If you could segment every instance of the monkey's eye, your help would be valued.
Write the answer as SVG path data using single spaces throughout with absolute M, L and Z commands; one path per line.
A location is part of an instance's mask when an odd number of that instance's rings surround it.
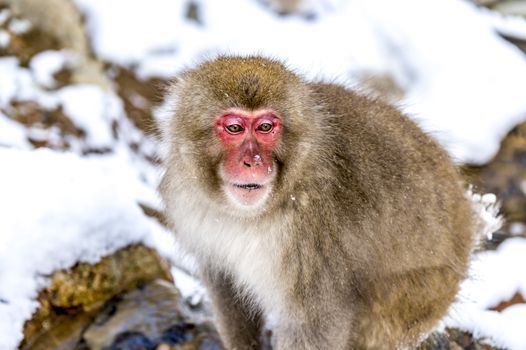
M 225 127 L 229 133 L 236 134 L 242 132 L 244 130 L 242 126 L 238 124 L 233 124 L 225 126 Z
M 270 132 L 272 130 L 273 126 L 271 123 L 263 123 L 259 125 L 256 130 L 267 133 L 268 132 Z

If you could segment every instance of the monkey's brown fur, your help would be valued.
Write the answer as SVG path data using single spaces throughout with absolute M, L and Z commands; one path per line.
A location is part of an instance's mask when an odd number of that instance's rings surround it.
M 195 256 L 214 305 L 221 336 L 227 349 L 259 349 L 262 317 L 272 314 L 276 321 L 274 346 L 278 349 L 390 349 L 414 347 L 447 311 L 465 274 L 475 231 L 474 216 L 457 171 L 445 152 L 410 120 L 393 107 L 357 94 L 338 85 L 307 82 L 276 61 L 258 57 L 220 57 L 181 74 L 172 89 L 173 113 L 165 128 L 170 151 L 161 188 L 168 217 L 182 245 Z M 252 211 L 240 210 L 228 202 L 220 188 L 218 169 L 223 158 L 222 150 L 213 130 L 213 121 L 216 116 L 232 107 L 248 110 L 272 110 L 281 118 L 283 125 L 282 137 L 274 152 L 277 171 L 272 193 L 263 206 Z

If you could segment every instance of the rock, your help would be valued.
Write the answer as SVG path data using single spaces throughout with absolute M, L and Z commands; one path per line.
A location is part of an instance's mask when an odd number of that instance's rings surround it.
M 38 298 L 40 306 L 33 316 L 31 320 L 27 321 L 24 328 L 24 340 L 21 345 L 21 349 L 72 349 L 71 344 L 75 344 L 79 341 L 83 329 L 91 322 L 107 301 L 123 292 L 132 290 L 153 280 L 160 279 L 172 282 L 172 277 L 167 264 L 155 251 L 150 248 L 137 244 L 122 249 L 94 264 L 80 263 L 68 270 L 57 271 L 53 274 L 48 288 L 41 292 Z
M 203 22 L 201 13 L 200 9 L 200 5 L 198 2 L 194 1 L 188 1 L 186 5 L 185 17 L 190 20 L 199 25 L 203 25 Z
M 503 0 L 474 0 L 474 1 L 477 5 L 484 6 L 491 6 L 496 4 L 502 1 Z
M 282 14 L 289 14 L 296 13 L 301 10 L 302 5 L 304 5 L 304 1 L 302 0 L 263 0 L 264 3 L 269 6 L 274 10 Z
M 70 141 L 72 137 L 80 140 L 84 139 L 85 135 L 84 131 L 79 128 L 64 114 L 63 109 L 59 107 L 48 109 L 44 108 L 34 101 L 13 101 L 10 105 L 11 108 L 9 112 L 12 119 L 24 125 L 29 128 L 34 127 L 46 129 L 54 128 L 61 137 L 53 138 L 36 138 L 29 135 L 28 140 L 35 148 L 46 147 L 61 150 L 66 150 L 70 149 Z
M 447 328 L 442 332 L 433 332 L 418 348 L 418 350 L 499 350 L 499 348 L 493 346 L 483 339 L 476 339 L 469 333 L 457 329 Z
M 526 40 L 525 38 L 521 38 L 514 36 L 508 35 L 510 34 L 499 33 L 499 35 L 505 39 L 513 44 L 523 52 L 526 53 Z
M 492 8 L 497 11 L 505 15 L 512 16 L 519 16 L 526 17 L 526 3 L 522 0 L 515 0 L 513 1 L 502 1 L 495 4 Z
M 131 70 L 117 66 L 112 66 L 110 69 L 115 83 L 117 92 L 124 103 L 124 108 L 129 118 L 135 126 L 147 135 L 157 136 L 161 133 L 157 130 L 157 124 L 152 115 L 152 110 L 156 107 L 161 104 L 164 89 L 168 84 L 168 80 L 159 78 L 151 78 L 146 80 L 142 80 Z
M 95 59 L 90 49 L 89 41 L 85 31 L 82 15 L 72 1 L 68 0 L 6 0 L 12 12 L 12 16 L 7 23 L 8 27 L 14 21 L 25 21 L 29 23 L 28 30 L 20 32 L 9 30 L 10 42 L 6 49 L 0 50 L 0 54 L 17 56 L 21 62 L 23 66 L 27 66 L 31 58 L 38 53 L 47 50 L 68 49 L 76 55 L 76 61 L 71 70 L 71 78 L 74 83 L 82 83 L 95 84 L 106 90 L 111 90 L 111 84 L 108 78 L 103 74 L 103 63 Z
M 0 26 L 1 29 L 7 33 L 9 39 L 5 46 L 0 46 L 0 56 L 16 56 L 22 66 L 28 66 L 31 58 L 40 52 L 47 50 L 57 50 L 61 48 L 60 42 L 55 38 L 47 34 L 43 31 L 33 26 L 28 20 L 23 17 L 14 15 L 10 9 L 6 8 L 2 11 L 8 11 L 8 17 Z
M 475 185 L 475 191 L 481 193 L 494 193 L 500 201 L 502 206 L 501 210 L 506 220 L 506 225 L 501 233 L 495 236 L 501 241 L 506 236 L 510 236 L 512 232 L 513 223 L 526 224 L 526 195 L 524 191 L 523 186 L 526 180 L 526 122 L 523 122 L 510 131 L 501 143 L 500 149 L 496 156 L 489 162 L 482 166 L 464 166 L 463 170 L 467 177 L 469 182 Z
M 511 306 L 519 304 L 525 304 L 526 300 L 521 292 L 517 291 L 512 297 L 507 300 L 502 301 L 498 304 L 490 308 L 490 310 L 501 312 Z
M 15 14 L 23 17 L 30 21 L 34 27 L 48 34 L 52 37 L 64 48 L 69 48 L 83 55 L 87 55 L 89 51 L 89 44 L 84 29 L 82 17 L 72 1 L 68 0 L 8 0 Z
M 84 333 L 82 339 L 84 346 L 91 350 L 116 349 L 148 349 L 161 348 L 172 349 L 174 345 L 179 349 L 200 349 L 207 344 L 215 344 L 215 349 L 221 349 L 219 337 L 211 325 L 206 323 L 196 324 L 185 315 L 181 303 L 181 296 L 173 284 L 162 280 L 157 280 L 141 288 L 136 289 L 123 295 L 116 300 L 109 303 Z

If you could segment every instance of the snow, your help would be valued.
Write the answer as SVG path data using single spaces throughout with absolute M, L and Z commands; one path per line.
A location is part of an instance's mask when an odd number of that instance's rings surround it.
M 526 117 L 526 100 L 522 96 L 526 89 L 526 59 L 522 53 L 496 35 L 496 21 L 466 1 L 452 0 L 421 1 L 417 0 L 369 0 L 339 1 L 310 21 L 297 16 L 282 18 L 272 14 L 255 1 L 207 0 L 200 1 L 203 26 L 184 20 L 186 2 L 170 2 L 157 0 L 153 6 L 145 0 L 127 2 L 125 14 L 120 9 L 125 0 L 105 1 L 75 0 L 86 13 L 95 49 L 100 57 L 123 64 L 135 65 L 142 78 L 151 75 L 170 76 L 185 67 L 222 52 L 241 54 L 261 53 L 284 60 L 308 77 L 320 77 L 356 85 L 364 72 L 378 75 L 387 74 L 395 78 L 407 95 L 399 104 L 440 141 L 458 162 L 485 163 L 496 153 L 501 139 L 515 124 Z M 136 23 L 147 23 L 146 31 Z
M 31 28 L 31 22 L 27 20 L 16 19 L 12 19 L 9 24 L 9 30 L 12 32 L 16 34 L 22 34 L 28 32 Z
M 7 9 L 3 9 L 1 10 L 0 11 L 0 25 L 3 25 L 6 21 L 8 18 L 10 14 L 10 11 Z
M 21 337 L 23 322 L 30 317 L 37 305 L 35 299 L 38 290 L 45 286 L 45 276 L 58 269 L 71 267 L 78 261 L 94 262 L 120 248 L 134 242 L 143 242 L 166 253 L 175 245 L 171 235 L 152 219 L 146 217 L 137 204 L 138 200 L 151 203 L 157 200 L 151 188 L 138 180 L 137 171 L 131 168 L 125 152 L 117 152 L 111 156 L 83 158 L 71 153 L 59 153 L 48 150 L 26 151 L 0 148 L 0 160 L 2 167 L 0 174 L 0 212 L 5 214 L 0 221 L 0 332 L 0 349 L 14 349 Z
M 74 123 L 82 129 L 87 132 L 87 141 L 93 148 L 101 148 L 110 147 L 113 142 L 113 138 L 111 128 L 111 120 L 117 120 L 124 113 L 122 103 L 115 94 L 103 91 L 101 88 L 95 85 L 84 84 L 68 85 L 60 90 L 54 95 L 57 97 L 57 103 L 63 106 L 65 114 L 71 118 Z
M 10 37 L 8 33 L 4 30 L 0 29 L 0 48 L 6 48 L 8 45 L 10 41 Z
M 469 3 L 460 1 L 427 2 L 408 0 L 383 3 L 383 11 L 375 12 L 373 5 L 380 0 L 370 1 L 370 13 L 374 23 L 382 23 L 379 34 L 386 38 L 386 43 L 394 47 L 391 58 L 405 65 L 406 77 L 410 79 L 405 100 L 406 111 L 418 118 L 424 129 L 431 131 L 446 147 L 457 161 L 483 164 L 496 154 L 503 136 L 515 125 L 526 118 L 526 101 L 523 96 L 526 89 L 526 56 L 498 37 L 484 16 L 480 16 Z M 398 16 L 393 16 L 399 6 L 411 7 L 412 11 L 404 12 L 398 11 Z
M 176 19 L 182 17 L 182 1 L 148 0 L 133 1 L 125 0 L 113 0 L 109 2 L 104 0 L 75 0 L 76 5 L 82 9 L 87 16 L 87 27 L 90 32 L 94 49 L 102 58 L 119 63 L 128 63 L 140 61 L 146 55 L 161 52 L 172 47 L 180 37 L 182 28 Z
M 4 107 L 12 100 L 16 97 L 19 100 L 32 100 L 36 99 L 37 91 L 29 70 L 20 67 L 17 57 L 0 57 L 0 107 Z
M 298 15 L 286 17 L 276 16 L 255 0 L 198 0 L 202 22 L 198 23 L 184 19 L 188 1 L 143 0 L 74 0 L 85 15 L 90 38 L 97 57 L 135 69 L 140 78 L 171 77 L 181 70 L 220 53 L 250 54 L 257 53 L 283 59 L 290 67 L 308 78 L 320 78 L 358 87 L 365 75 L 391 76 L 406 94 L 398 104 L 442 143 L 458 162 L 485 163 L 495 154 L 503 135 L 526 116 L 526 56 L 498 36 L 495 32 L 526 39 L 525 19 L 504 17 L 476 8 L 466 1 L 456 0 L 328 0 L 309 0 L 304 10 L 317 16 L 308 20 Z M 131 141 L 141 144 L 141 151 L 149 155 L 162 153 L 125 118 L 122 102 L 116 94 L 94 85 L 73 84 L 54 91 L 53 73 L 68 64 L 72 58 L 67 51 L 46 51 L 33 57 L 28 68 L 22 67 L 15 57 L 0 57 L 0 213 L 4 213 L 0 223 L 0 350 L 12 350 L 21 339 L 23 324 L 37 307 L 35 296 L 47 283 L 45 276 L 57 269 L 70 267 L 78 261 L 92 262 L 132 242 L 143 242 L 155 248 L 175 265 L 187 267 L 181 260 L 172 236 L 139 209 L 138 201 L 157 207 L 158 199 L 155 190 L 159 173 L 125 147 Z M 526 239 L 514 238 L 503 243 L 497 251 L 478 253 L 473 261 L 469 279 L 463 285 L 459 298 L 445 322 L 489 338 L 498 345 L 514 350 L 526 349 L 526 334 L 519 328 L 526 323 L 526 305 L 515 305 L 500 313 L 487 310 L 520 290 L 526 296 L 526 280 L 520 269 L 526 265 Z M 81 147 L 73 145 L 73 153 L 62 153 L 45 150 L 31 150 L 27 138 L 58 140 L 62 137 L 57 129 L 27 128 L 7 117 L 11 101 L 34 101 L 50 109 L 62 106 L 65 114 L 86 133 L 85 143 L 88 147 L 111 150 L 107 156 L 80 157 Z M 197 303 L 204 295 L 202 285 L 181 270 L 174 268 L 176 282 L 183 295 Z M 474 195 L 475 210 L 480 211 L 488 227 L 497 227 L 495 197 Z M 25 32 L 32 26 L 28 21 L 12 20 L 7 29 L 13 32 Z M 0 45 L 9 43 L 8 33 L 0 30 Z M 119 140 L 112 134 L 113 121 L 119 122 Z M 9 12 L 0 12 L 0 22 L 6 21 Z
M 112 91 L 105 91 L 97 85 L 85 84 L 69 85 L 55 91 L 46 91 L 39 86 L 39 82 L 43 85 L 52 84 L 52 73 L 58 62 L 66 64 L 68 54 L 64 52 L 47 52 L 35 57 L 31 62 L 31 69 L 20 67 L 17 59 L 13 57 L 0 58 L 0 107 L 5 107 L 12 101 L 34 101 L 50 110 L 61 106 L 65 114 L 80 128 L 86 133 L 86 143 L 89 148 L 111 148 L 113 141 L 111 126 L 112 121 L 121 118 L 124 114 L 122 101 Z
M 481 221 L 482 227 L 479 227 L 480 232 L 478 232 L 479 236 L 476 240 L 476 245 L 483 241 L 492 239 L 492 234 L 502 227 L 504 219 L 499 213 L 500 209 L 500 206 L 495 195 L 491 193 L 484 194 L 484 195 L 473 193 L 471 188 L 466 192 L 466 197 L 470 199 L 472 204 L 473 209 L 477 216 Z
M 177 287 L 183 297 L 184 298 L 189 301 L 190 305 L 196 305 L 203 301 L 205 297 L 206 291 L 204 287 L 199 280 L 187 273 L 182 270 L 174 267 L 171 271 L 175 281 Z
M 66 50 L 62 51 L 55 51 L 49 50 L 37 54 L 32 59 L 30 63 L 30 67 L 37 82 L 47 88 L 54 87 L 55 83 L 53 76 L 56 73 L 67 66 L 73 59 L 72 53 Z
M 526 225 L 520 222 L 512 222 L 509 226 L 509 231 L 511 235 L 515 235 L 516 236 L 524 234 L 526 231 Z
M 29 149 L 29 144 L 26 139 L 26 132 L 24 128 L 19 124 L 11 120 L 6 116 L 0 112 L 0 147 L 6 147 L 6 146 L 19 148 L 24 149 Z
M 500 312 L 488 310 L 504 300 L 509 300 L 517 291 L 526 297 L 526 274 L 522 273 L 526 262 L 526 238 L 515 238 L 507 240 L 500 245 L 497 251 L 487 251 L 478 253 L 472 263 L 470 274 L 470 278 L 463 283 L 459 297 L 459 302 L 452 306 L 452 310 L 446 324 L 473 332 L 475 336 L 483 336 L 488 338 L 498 346 L 513 350 L 526 349 L 526 334 L 523 329 L 526 321 L 526 304 L 517 304 L 507 308 Z
M 481 11 L 493 25 L 499 33 L 515 38 L 519 39 L 526 40 L 526 22 L 523 17 L 511 16 L 505 16 L 497 12 L 488 10 L 483 10 Z

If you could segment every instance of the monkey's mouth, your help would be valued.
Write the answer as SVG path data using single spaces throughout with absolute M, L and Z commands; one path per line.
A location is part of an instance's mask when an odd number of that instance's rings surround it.
M 267 196 L 270 188 L 269 188 L 268 184 L 248 183 L 231 183 L 227 186 L 226 191 L 228 195 L 234 202 L 243 206 L 248 206 L 257 205 L 258 203 L 262 203 Z
M 249 190 L 255 190 L 260 189 L 264 186 L 263 185 L 252 183 L 248 183 L 250 184 L 233 184 L 233 186 L 239 188 Z

